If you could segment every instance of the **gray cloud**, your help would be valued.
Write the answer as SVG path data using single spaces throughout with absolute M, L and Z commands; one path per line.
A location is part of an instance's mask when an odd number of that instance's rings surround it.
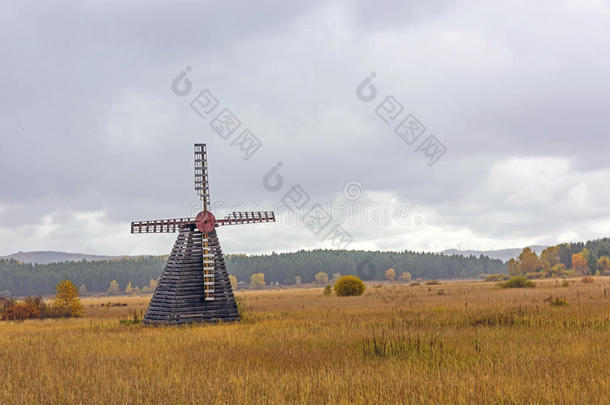
M 610 12 L 608 2 L 596 1 L 457 5 L 444 2 L 256 2 L 186 3 L 180 6 L 157 3 L 121 3 L 92 6 L 65 3 L 62 7 L 3 5 L 0 15 L 0 42 L 4 58 L 1 80 L 5 95 L 0 108 L 0 254 L 27 249 L 58 249 L 110 254 L 168 252 L 171 236 L 130 236 L 127 227 L 129 220 L 184 216 L 193 208 L 192 143 L 208 142 L 212 201 L 277 206 L 288 187 L 300 183 L 315 201 L 341 195 L 345 183 L 355 179 L 365 187 L 368 199 L 403 202 L 426 221 L 421 225 L 345 223 L 355 240 L 352 247 L 388 249 L 500 248 L 514 245 L 606 236 L 610 230 L 603 185 L 609 183 L 607 134 L 609 129 Z M 252 252 L 329 246 L 301 225 L 282 223 L 222 230 L 226 250 Z M 197 91 L 207 88 L 265 143 L 262 149 L 247 162 L 230 143 L 220 139 L 188 105 Z M 429 168 L 423 155 L 404 143 L 373 111 L 386 95 L 393 95 L 449 148 L 447 153 L 437 164 Z M 262 176 L 280 160 L 286 188 L 273 194 L 262 187 Z M 170 81 L 188 65 L 194 93 L 181 99 L 170 91 Z M 356 86 L 373 71 L 378 98 L 367 105 L 356 97 Z

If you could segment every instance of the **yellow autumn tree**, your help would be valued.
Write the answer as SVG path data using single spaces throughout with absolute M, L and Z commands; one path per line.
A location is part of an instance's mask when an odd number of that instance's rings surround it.
M 107 290 L 108 294 L 113 295 L 115 295 L 119 293 L 120 289 L 118 282 L 116 280 L 112 280 L 109 285 L 108 289 Z
M 606 256 L 603 256 L 598 259 L 598 268 L 601 273 L 606 273 L 610 271 L 610 257 Z
M 56 316 L 67 317 L 78 317 L 82 316 L 83 310 L 83 306 L 79 298 L 79 293 L 78 288 L 70 281 L 65 279 L 55 286 L 56 295 L 52 305 L 53 312 Z
M 575 272 L 581 274 L 589 274 L 590 270 L 587 262 L 587 258 L 583 252 L 581 252 L 572 255 L 572 267 Z
M 320 273 L 315 274 L 314 278 L 317 284 L 328 284 L 328 280 L 329 281 L 327 273 L 322 272 L 318 272 Z
M 265 277 L 264 273 L 255 273 L 250 277 L 250 281 L 251 285 L 255 288 L 260 288 L 264 286 L 265 286 Z
M 508 263 L 508 274 L 512 276 L 517 276 L 522 274 L 521 271 L 521 266 L 519 262 L 512 258 L 511 258 Z
M 537 255 L 531 248 L 527 247 L 522 252 L 519 256 L 519 261 L 521 273 L 525 273 L 536 272 L 541 268 L 540 262 Z
M 390 268 L 385 271 L 385 276 L 386 280 L 390 281 L 394 281 L 396 276 L 396 273 L 394 269 L 392 268 Z
M 410 272 L 406 271 L 405 272 L 404 271 L 400 277 L 400 279 L 404 282 L 410 282 L 412 278 L 412 276 Z
M 229 275 L 229 279 L 231 284 L 232 289 L 235 290 L 237 287 L 237 278 L 233 275 Z
M 548 268 L 552 268 L 554 266 L 559 263 L 559 255 L 560 245 L 551 246 L 544 249 L 541 253 L 540 258 L 541 263 L 542 261 L 542 266 L 545 267 L 544 263 L 548 263 Z

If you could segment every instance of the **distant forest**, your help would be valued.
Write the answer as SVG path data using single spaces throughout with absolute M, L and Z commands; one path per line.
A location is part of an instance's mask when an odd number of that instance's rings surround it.
M 229 273 L 237 277 L 238 281 L 248 281 L 253 273 L 264 273 L 266 283 L 295 284 L 295 277 L 300 276 L 303 283 L 313 282 L 315 273 L 324 272 L 330 276 L 335 273 L 357 275 L 365 280 L 384 280 L 387 268 L 394 268 L 398 276 L 404 272 L 409 272 L 413 278 L 435 279 L 446 278 L 463 278 L 476 277 L 483 273 L 498 273 L 506 271 L 506 266 L 502 261 L 484 256 L 479 257 L 449 256 L 433 253 L 397 252 L 346 251 L 336 250 L 315 250 L 265 255 L 229 255 L 225 257 Z M 54 293 L 55 285 L 64 278 L 71 280 L 76 286 L 85 286 L 85 290 L 92 292 L 105 292 L 113 280 L 117 281 L 122 292 L 129 282 L 134 287 L 144 288 L 150 285 L 150 280 L 159 278 L 168 256 L 152 256 L 95 261 L 66 262 L 40 265 L 23 263 L 13 260 L 0 260 L 0 293 L 18 296 Z
M 610 237 L 586 242 L 567 243 L 546 247 L 539 256 L 529 248 L 525 248 L 518 258 L 508 260 L 508 270 L 509 275 L 524 275 L 531 278 L 544 277 L 557 277 L 575 275 L 593 275 L 597 274 L 610 275 Z

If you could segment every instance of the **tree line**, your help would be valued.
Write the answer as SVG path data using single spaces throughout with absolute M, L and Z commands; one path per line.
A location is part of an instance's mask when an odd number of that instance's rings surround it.
M 413 278 L 461 278 L 476 277 L 483 273 L 498 273 L 504 271 L 505 266 L 502 261 L 483 256 L 447 256 L 435 253 L 363 251 L 331 250 L 298 251 L 298 252 L 263 255 L 226 255 L 227 270 L 240 281 L 248 282 L 253 274 L 263 273 L 267 283 L 295 284 L 299 282 L 308 283 L 314 282 L 315 274 L 322 272 L 328 274 L 356 275 L 364 280 L 383 280 L 387 269 L 394 268 L 398 274 L 409 272 Z M 123 292 L 131 282 L 131 288 L 146 291 L 146 287 L 151 285 L 151 280 L 160 277 L 168 256 L 150 256 L 97 261 L 62 262 L 42 265 L 23 263 L 13 260 L 0 260 L 0 293 L 22 296 L 53 293 L 55 285 L 63 279 L 69 279 L 83 291 L 94 292 L 106 292 L 113 281 L 112 289 Z
M 539 256 L 529 248 L 525 248 L 517 259 L 509 260 L 507 270 L 510 275 L 524 275 L 530 277 L 552 277 L 576 275 L 588 275 L 603 274 L 610 275 L 610 237 L 586 242 L 567 243 L 551 246 L 544 249 Z
M 150 280 L 159 278 L 168 256 L 145 256 L 140 257 L 113 259 L 114 260 L 65 262 L 40 265 L 36 264 L 22 263 L 15 260 L 0 260 L 0 294 L 18 296 L 23 296 L 54 293 L 54 286 L 64 279 L 69 279 L 84 292 L 102 292 L 108 290 L 110 284 L 114 279 L 121 288 L 121 292 L 131 282 L 134 287 L 144 288 L 150 285 Z

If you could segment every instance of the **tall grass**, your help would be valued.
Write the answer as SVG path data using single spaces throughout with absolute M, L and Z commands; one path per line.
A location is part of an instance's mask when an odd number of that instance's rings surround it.
M 147 298 L 123 297 L 83 300 L 86 316 L 76 319 L 30 320 L 22 322 L 0 322 L 0 403 L 241 403 L 605 403 L 610 396 L 610 297 L 603 292 L 610 287 L 610 280 L 598 276 L 592 284 L 577 283 L 563 289 L 553 281 L 539 280 L 535 289 L 498 289 L 495 283 L 444 283 L 440 286 L 386 286 L 368 289 L 362 297 L 322 297 L 319 288 L 271 291 L 255 291 L 238 294 L 248 319 L 242 323 L 180 327 L 145 327 L 135 323 L 126 328 L 119 320 L 134 319 L 134 311 L 146 310 Z M 559 307 L 550 306 L 547 297 L 559 295 L 571 305 Z M 110 300 L 127 306 L 100 306 Z M 446 295 L 438 295 L 441 286 Z

